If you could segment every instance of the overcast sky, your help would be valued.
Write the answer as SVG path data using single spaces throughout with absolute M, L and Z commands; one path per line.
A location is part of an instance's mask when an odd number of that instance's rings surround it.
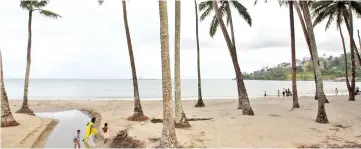
M 97 0 L 51 0 L 48 6 L 44 8 L 55 12 L 64 17 L 55 20 L 42 16 L 37 13 L 33 14 L 33 25 L 31 78 L 48 78 L 123 79 L 131 78 L 131 74 L 128 51 L 123 22 L 121 0 L 106 0 L 102 6 L 98 5 Z M 247 8 L 253 20 L 252 28 L 248 26 L 244 20 L 234 11 L 233 15 L 238 56 L 240 66 L 243 72 L 251 72 L 266 66 L 273 66 L 282 62 L 291 62 L 290 45 L 289 16 L 288 7 L 279 7 L 277 1 L 266 4 L 261 1 L 255 7 L 252 0 L 240 0 Z M 129 23 L 138 76 L 142 78 L 161 78 L 161 71 L 159 25 L 159 9 L 157 0 L 129 0 L 127 4 Z M 0 6 L 0 47 L 2 51 L 5 78 L 23 78 L 25 74 L 27 38 L 27 11 L 20 8 L 18 0 L 3 0 Z M 202 77 L 207 79 L 220 78 L 231 78 L 235 76 L 231 59 L 220 28 L 215 37 L 211 38 L 208 33 L 209 29 L 210 19 L 200 22 L 199 27 L 201 58 L 201 67 Z M 181 35 L 181 78 L 197 78 L 196 66 L 195 13 L 193 0 L 182 0 Z M 315 30 L 319 55 L 339 55 L 342 51 L 340 36 L 334 24 L 325 32 L 324 28 L 325 24 L 321 23 Z M 309 54 L 302 30 L 295 11 L 296 43 L 296 57 L 301 59 Z M 171 62 L 173 66 L 174 52 L 174 1 L 168 1 L 168 6 Z M 355 19 L 355 30 L 360 29 L 361 23 L 360 19 Z M 347 41 L 349 35 L 344 32 Z

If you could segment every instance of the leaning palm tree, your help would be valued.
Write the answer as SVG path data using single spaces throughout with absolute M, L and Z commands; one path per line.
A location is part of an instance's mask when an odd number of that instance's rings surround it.
M 133 84 L 134 102 L 134 112 L 132 116 L 128 117 L 128 120 L 131 121 L 144 121 L 150 119 L 146 116 L 145 116 L 142 108 L 139 93 L 137 77 L 136 68 L 133 51 L 132 45 L 129 28 L 128 23 L 127 14 L 126 1 L 122 1 L 123 15 L 124 24 L 126 35 L 127 42 L 128 48 L 128 52 L 129 54 L 131 67 Z M 105 0 L 98 0 L 99 4 L 101 5 L 104 1 Z
M 16 126 L 20 124 L 17 122 L 12 114 L 9 104 L 8 99 L 5 88 L 4 83 L 3 70 L 2 59 L 1 50 L 0 53 L 0 79 L 1 77 L 0 83 L 1 91 L 0 89 L 1 99 L 1 127 L 5 127 Z
M 167 2 L 167 1 L 160 0 L 159 3 L 160 25 L 160 29 L 161 51 L 162 73 L 163 107 L 163 127 L 162 134 L 160 142 L 160 147 L 163 148 L 173 148 L 177 147 L 177 140 L 175 130 L 175 125 L 173 116 L 171 100 L 172 100 L 172 94 L 171 73 L 170 69 L 169 48 L 169 42 L 168 25 Z
M 195 6 L 196 22 L 196 33 L 197 49 L 197 72 L 198 88 L 198 100 L 195 106 L 196 107 L 205 107 L 205 105 L 202 98 L 201 81 L 200 63 L 200 51 L 199 42 L 198 25 L 198 5 L 196 0 L 194 0 Z
M 218 8 L 217 0 L 212 0 L 213 8 L 215 12 L 217 21 L 218 21 L 224 37 L 226 41 L 233 63 L 234 69 L 235 69 L 238 87 L 238 88 L 241 92 L 240 97 L 242 104 L 243 112 L 242 110 L 243 115 L 254 115 L 254 113 L 249 102 L 249 100 L 246 88 L 244 83 L 243 78 L 240 67 L 239 66 L 236 51 L 235 47 L 230 38 L 228 32 L 224 23 L 222 19 L 221 11 L 222 10 Z
M 181 88 L 180 69 L 180 43 L 181 23 L 181 2 L 179 1 L 175 1 L 175 68 L 174 66 L 175 71 L 175 75 L 174 79 L 175 83 L 175 126 L 176 128 L 180 128 L 191 127 L 183 110 L 181 98 Z
M 318 55 L 317 46 L 314 34 L 312 22 L 307 1 L 300 1 L 300 3 L 303 9 L 303 13 L 306 26 L 308 32 L 307 33 L 309 38 L 311 49 L 313 66 L 315 70 L 316 79 L 317 81 L 318 79 L 317 84 L 318 106 L 318 110 L 317 115 L 316 122 L 321 123 L 328 123 L 328 120 L 327 115 L 325 109 L 325 100 L 323 90 L 323 82 L 321 76 L 321 70 L 318 63 L 319 61 Z M 298 5 L 296 1 L 295 3 L 297 5 Z
M 355 54 L 359 56 L 356 45 L 353 38 L 352 21 L 352 15 L 351 10 L 353 10 L 359 15 L 361 15 L 361 2 L 351 1 L 316 1 L 318 2 L 314 2 L 312 6 L 313 10 L 313 15 L 315 18 L 314 22 L 314 26 L 315 26 L 324 20 L 327 19 L 325 30 L 327 30 L 334 20 L 336 21 L 337 29 L 341 30 L 340 35 L 341 36 L 342 36 L 341 25 L 344 21 L 349 34 L 350 40 L 351 62 L 351 84 L 348 89 L 349 91 L 349 100 L 351 101 L 355 100 L 355 96 L 353 93 L 355 89 Z M 346 71 L 346 79 L 348 85 L 348 76 Z M 345 63 L 346 67 L 347 69 L 347 63 Z M 343 42 L 343 47 L 345 47 L 344 44 Z M 360 59 L 359 62 L 361 61 Z
M 32 18 L 33 12 L 38 11 L 39 11 L 40 14 L 51 18 L 56 19 L 61 16 L 51 11 L 42 9 L 44 7 L 48 4 L 48 0 L 43 0 L 39 1 L 21 1 L 20 3 L 20 7 L 24 9 L 28 10 L 28 36 L 27 55 L 27 62 L 25 78 L 24 89 L 23 103 L 21 109 L 15 112 L 18 113 L 23 113 L 31 115 L 35 115 L 33 111 L 29 108 L 28 103 L 28 90 L 30 73 L 31 55 L 32 32 L 31 28 L 32 24 Z
M 220 2 L 221 6 L 218 8 L 220 12 L 220 17 L 223 18 L 226 14 L 227 24 L 229 24 L 230 25 L 232 41 L 231 41 L 234 48 L 234 53 L 237 58 L 237 54 L 235 40 L 233 22 L 231 10 L 230 5 L 231 5 L 236 8 L 238 12 L 242 17 L 250 26 L 252 25 L 252 21 L 251 17 L 248 12 L 246 7 L 242 5 L 239 1 L 235 1 L 231 0 L 232 1 L 225 0 L 221 0 Z M 204 1 L 206 2 L 201 2 L 199 6 L 200 11 L 204 11 L 201 16 L 200 19 L 201 21 L 208 17 L 213 10 L 213 5 L 212 1 Z M 244 98 L 244 96 L 248 96 L 246 94 L 242 88 L 242 86 L 240 82 L 242 80 L 243 83 L 243 79 L 238 77 L 237 76 L 240 76 L 242 74 L 237 74 L 236 73 L 237 82 L 237 86 L 238 96 L 239 100 L 238 109 L 242 109 L 243 105 L 242 98 Z M 215 34 L 219 26 L 220 22 L 214 14 L 210 27 L 210 29 L 209 33 L 212 38 Z M 238 61 L 236 65 L 240 65 L 238 63 Z M 235 66 L 235 62 L 233 61 L 233 62 Z

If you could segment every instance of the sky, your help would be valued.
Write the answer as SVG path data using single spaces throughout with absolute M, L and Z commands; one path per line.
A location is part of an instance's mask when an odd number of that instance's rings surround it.
M 127 44 L 125 34 L 121 0 L 106 0 L 100 7 L 96 0 L 52 0 L 44 9 L 58 13 L 62 17 L 55 20 L 41 15 L 37 12 L 33 14 L 32 37 L 32 58 L 30 78 L 104 79 L 131 79 L 131 72 Z M 270 3 L 259 2 L 255 7 L 253 0 L 239 0 L 248 10 L 253 20 L 251 28 L 236 12 L 232 10 L 235 30 L 235 34 L 239 63 L 242 71 L 249 73 L 267 66 L 271 67 L 283 62 L 291 62 L 289 16 L 288 7 L 280 7 L 275 0 Z M 161 78 L 161 57 L 159 23 L 159 9 L 157 0 L 127 0 L 128 20 L 133 47 L 138 78 Z M 3 59 L 4 74 L 5 78 L 24 78 L 26 65 L 27 29 L 28 14 L 26 10 L 20 8 L 18 0 L 3 0 L 0 7 L 0 43 Z M 212 39 L 208 34 L 211 18 L 199 22 L 199 35 L 201 55 L 201 68 L 202 78 L 209 79 L 227 79 L 235 77 L 233 66 L 225 40 L 220 29 Z M 182 0 L 181 9 L 181 77 L 185 79 L 197 79 L 196 59 L 195 8 L 193 0 Z M 342 53 L 342 45 L 338 31 L 334 24 L 325 32 L 325 23 L 322 23 L 314 29 L 319 55 L 336 56 Z M 309 53 L 298 17 L 295 11 L 296 56 L 299 60 L 309 55 Z M 174 62 L 174 0 L 168 0 L 169 45 L 172 73 Z M 356 30 L 361 28 L 361 18 L 354 18 L 355 40 L 357 36 Z M 348 35 L 344 26 L 344 34 L 347 44 Z

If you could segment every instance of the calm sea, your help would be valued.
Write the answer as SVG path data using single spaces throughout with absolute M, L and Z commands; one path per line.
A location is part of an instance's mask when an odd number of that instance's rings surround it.
M 101 98 L 123 98 L 132 99 L 133 95 L 133 91 L 132 80 L 107 80 L 101 79 L 97 80 L 53 79 L 31 79 L 29 87 L 29 98 L 35 99 L 78 99 Z M 204 99 L 215 98 L 232 98 L 237 96 L 236 82 L 234 80 L 218 79 L 206 79 L 202 81 L 202 91 Z M 291 81 L 271 81 L 247 80 L 245 82 L 249 98 L 262 97 L 265 90 L 269 96 L 276 96 L 278 90 L 282 91 L 283 88 L 291 88 Z M 142 100 L 150 100 L 162 97 L 162 87 L 161 80 L 139 80 L 139 92 Z M 6 79 L 5 82 L 6 89 L 10 100 L 17 99 L 22 99 L 24 83 L 24 81 L 20 79 Z M 186 99 L 193 99 L 197 98 L 197 80 L 187 79 L 182 81 L 182 97 Z M 338 88 L 340 94 L 346 94 L 348 93 L 345 82 L 340 82 L 324 81 L 324 90 L 327 95 L 335 95 L 335 88 Z M 315 92 L 315 86 L 314 81 L 298 81 L 297 83 L 299 96 L 313 96 Z M 355 86 L 361 86 L 361 82 L 357 82 Z

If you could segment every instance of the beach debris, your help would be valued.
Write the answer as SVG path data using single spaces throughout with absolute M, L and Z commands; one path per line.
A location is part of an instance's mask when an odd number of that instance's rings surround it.
M 131 137 L 128 136 L 128 131 L 126 130 L 122 130 L 120 131 L 119 131 L 115 137 L 114 137 L 110 146 L 110 148 L 142 148 L 144 147 L 144 143 L 139 140 L 136 140 Z

